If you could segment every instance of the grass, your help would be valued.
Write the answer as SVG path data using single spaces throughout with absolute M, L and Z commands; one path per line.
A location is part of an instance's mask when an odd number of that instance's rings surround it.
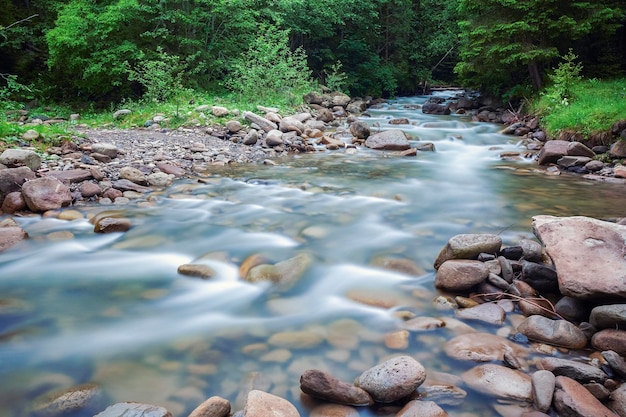
M 626 119 L 626 79 L 602 80 L 593 79 L 580 81 L 573 84 L 570 96 L 567 100 L 567 104 L 551 102 L 545 95 L 536 100 L 531 107 L 532 112 L 540 115 L 543 127 L 550 137 L 556 137 L 559 132 L 567 130 L 576 131 L 588 136 L 595 133 L 609 130 L 616 121 Z
M 0 153 L 5 149 L 27 145 L 31 146 L 43 153 L 51 146 L 56 146 L 76 135 L 75 127 L 78 123 L 93 128 L 117 128 L 124 129 L 142 127 L 158 113 L 168 119 L 160 124 L 164 127 L 176 129 L 182 126 L 190 126 L 222 124 L 236 116 L 232 114 L 223 118 L 214 117 L 210 111 L 201 113 L 194 110 L 197 106 L 205 104 L 225 107 L 232 111 L 239 110 L 240 116 L 243 111 L 257 111 L 257 105 L 277 108 L 282 112 L 296 111 L 302 103 L 302 95 L 308 91 L 294 93 L 287 91 L 262 100 L 263 101 L 230 93 L 191 92 L 187 90 L 184 94 L 168 102 L 161 103 L 127 100 L 121 103 L 111 105 L 105 110 L 96 110 L 92 108 L 81 109 L 71 109 L 63 106 L 41 107 L 29 110 L 30 115 L 44 114 L 50 116 L 68 118 L 70 113 L 81 113 L 81 119 L 74 122 L 69 121 L 51 125 L 39 125 L 33 126 L 16 123 L 16 114 L 7 114 L 8 110 L 19 108 L 18 103 L 4 103 L 0 108 Z M 22 134 L 31 129 L 37 130 L 42 138 L 34 143 L 25 144 L 22 140 Z M 113 112 L 121 109 L 129 109 L 132 113 L 117 120 L 113 119 Z

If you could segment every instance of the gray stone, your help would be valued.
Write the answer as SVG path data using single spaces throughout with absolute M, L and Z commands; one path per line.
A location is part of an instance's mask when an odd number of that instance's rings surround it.
M 506 313 L 499 305 L 491 303 L 484 303 L 476 306 L 457 310 L 455 313 L 456 317 L 468 320 L 476 320 L 492 324 L 500 325 L 503 324 L 506 317 Z
M 199 112 L 199 113 L 204 112 L 210 109 L 211 109 L 212 106 L 204 104 L 204 105 L 195 106 L 194 111 Z
M 556 378 L 554 374 L 547 370 L 538 370 L 532 374 L 531 378 L 532 384 L 533 403 L 538 410 L 545 413 L 550 409 L 556 384 Z
M 398 356 L 365 371 L 355 381 L 355 385 L 363 389 L 369 393 L 376 402 L 389 403 L 406 397 L 415 392 L 418 387 L 426 380 L 426 372 L 423 366 L 413 358 L 408 356 Z
M 174 175 L 167 174 L 163 172 L 157 172 L 151 174 L 147 176 L 147 181 L 149 185 L 159 187 L 166 187 L 172 185 L 173 181 Z
M 609 397 L 610 401 L 608 405 L 613 411 L 621 417 L 626 417 L 626 383 L 622 383 L 618 388 L 612 391 Z
M 602 355 L 612 369 L 623 378 L 626 378 L 626 360 L 621 356 L 617 353 L 613 351 L 603 351 Z
M 531 377 L 522 372 L 499 365 L 491 364 L 485 364 L 473 368 L 460 375 L 464 382 L 471 388 L 476 391 L 501 399 L 531 401 L 532 399 L 532 388 Z
M 580 142 L 575 141 L 569 143 L 567 150 L 567 155 L 571 156 L 586 157 L 591 159 L 595 157 L 595 152 Z
M 339 404 L 362 406 L 370 405 L 374 403 L 372 397 L 363 389 L 339 380 L 328 373 L 320 370 L 307 370 L 301 375 L 300 382 L 300 387 L 303 392 L 314 397 Z
M 284 143 L 283 137 L 283 133 L 279 130 L 272 130 L 267 133 L 267 135 L 265 141 L 268 146 L 273 147 L 281 145 Z
M 47 394 L 35 400 L 35 404 L 33 408 L 34 414 L 38 416 L 60 416 L 69 414 L 95 403 L 101 397 L 102 393 L 101 389 L 96 384 L 83 384 L 69 389 Z
M 584 348 L 587 344 L 587 339 L 582 331 L 573 324 L 564 320 L 554 320 L 538 315 L 534 315 L 527 318 L 518 326 L 517 331 L 532 340 L 566 348 L 579 349 Z
M 70 205 L 72 201 L 71 193 L 68 187 L 55 178 L 49 177 L 43 177 L 25 182 L 22 187 L 22 192 L 25 201 L 31 211 L 36 212 L 43 212 L 49 210 L 55 210 Z
M 612 328 L 626 330 L 626 304 L 612 304 L 608 305 L 604 305 L 598 306 L 592 309 L 589 320 L 592 325 L 597 329 Z
M 236 120 L 230 120 L 225 125 L 227 130 L 231 133 L 236 133 L 242 130 L 242 126 L 240 122 Z
M 305 126 L 303 122 L 294 117 L 285 117 L 280 121 L 279 125 L 279 129 L 283 132 L 287 132 L 294 131 L 300 135 L 305 131 Z
M 118 154 L 119 150 L 115 145 L 107 143 L 94 143 L 91 147 L 92 153 L 96 153 L 100 154 L 105 155 L 111 158 L 116 158 Z
M 502 244 L 502 240 L 500 236 L 493 234 L 460 234 L 451 238 L 440 252 L 437 257 L 434 263 L 435 269 L 438 269 L 445 261 L 453 259 L 477 259 L 480 253 L 496 254 L 500 251 Z
M 349 125 L 351 126 L 349 129 L 351 134 L 355 137 L 359 139 L 367 139 L 370 135 L 370 127 L 366 122 L 362 121 L 357 121 Z
M 369 136 L 365 142 L 365 146 L 377 150 L 395 150 L 400 151 L 409 149 L 411 147 L 406 135 L 402 130 L 396 129 L 391 129 Z
M 519 244 L 522 248 L 523 258 L 528 261 L 533 262 L 541 262 L 543 254 L 543 246 L 538 242 L 534 240 L 526 239 L 520 239 Z
M 626 298 L 626 263 L 624 259 L 624 241 L 626 241 L 626 226 L 584 217 L 572 217 L 562 218 L 550 216 L 534 216 L 533 221 L 533 230 L 535 234 L 544 244 L 547 252 L 551 257 L 558 272 L 558 280 L 561 293 L 567 296 L 583 299 L 606 297 L 617 297 Z
M 582 384 L 592 382 L 598 382 L 603 383 L 608 377 L 600 368 L 583 363 L 567 359 L 548 357 L 542 358 L 538 361 L 537 367 L 551 372 L 555 375 L 560 376 L 566 376 L 575 380 Z
M 616 158 L 625 158 L 626 156 L 626 140 L 616 140 L 611 146 L 609 152 L 610 156 Z
M 251 123 L 258 125 L 262 129 L 266 132 L 269 132 L 273 130 L 277 130 L 278 126 L 274 123 L 261 116 L 255 114 L 251 112 L 245 111 L 242 116 Z
M 41 135 L 40 134 L 39 132 L 33 129 L 28 130 L 22 134 L 22 138 L 23 140 L 28 142 L 39 139 Z
M 135 183 L 127 179 L 121 179 L 112 182 L 113 187 L 118 190 L 125 191 L 133 191 L 142 193 L 146 193 L 152 191 L 149 187 L 145 187 L 141 185 Z
M 231 113 L 230 112 L 227 108 L 220 106 L 212 106 L 211 108 L 211 112 L 213 116 L 218 117 L 223 117 L 227 116 Z M 204 106 L 200 106 L 196 108 L 196 111 L 201 112 L 208 110 L 208 105 Z
M 131 402 L 123 402 L 121 403 L 117 403 L 108 407 L 103 411 L 93 417 L 172 417 L 172 415 L 166 408 L 154 405 Z
M 489 269 L 483 262 L 472 260 L 449 260 L 443 263 L 437 271 L 435 279 L 435 286 L 440 289 L 454 292 L 457 291 L 465 291 L 470 289 L 474 286 L 486 280 L 489 275 Z
M 39 169 L 41 165 L 41 158 L 35 151 L 20 149 L 6 149 L 0 156 L 0 163 L 10 168 L 23 167 L 28 167 L 30 170 L 35 171 Z
M 259 138 L 258 132 L 254 129 L 250 129 L 245 136 L 243 140 L 243 144 L 246 145 L 252 145 L 256 144 Z

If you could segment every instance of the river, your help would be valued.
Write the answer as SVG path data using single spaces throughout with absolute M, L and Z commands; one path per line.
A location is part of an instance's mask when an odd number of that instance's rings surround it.
M 403 128 L 411 139 L 434 143 L 436 150 L 408 158 L 362 148 L 353 153 L 342 150 L 306 154 L 278 160 L 276 164 L 221 167 L 199 178 L 182 181 L 157 195 L 154 206 L 115 208 L 132 221 L 134 227 L 126 233 L 97 235 L 87 220 L 65 221 L 24 216 L 16 219 L 32 239 L 0 256 L 0 416 L 27 417 L 35 399 L 50 390 L 86 383 L 98 383 L 105 395 L 101 403 L 71 416 L 89 417 L 116 401 L 136 401 L 164 405 L 176 416 L 184 417 L 204 399 L 217 394 L 230 400 L 237 411 L 247 388 L 256 387 L 289 399 L 306 416 L 313 403 L 299 394 L 299 375 L 310 367 L 328 370 L 343 381 L 351 381 L 363 371 L 400 352 L 422 361 L 428 372 L 460 373 L 472 365 L 450 362 L 440 348 L 455 332 L 445 328 L 410 335 L 409 345 L 400 350 L 385 346 L 385 335 L 398 329 L 398 311 L 431 316 L 454 315 L 434 308 L 433 260 L 450 237 L 462 233 L 499 233 L 507 244 L 531 235 L 530 224 L 533 214 L 582 215 L 604 218 L 623 217 L 626 198 L 622 186 L 587 181 L 573 175 L 547 176 L 529 159 L 501 161 L 502 151 L 525 152 L 512 137 L 499 134 L 499 125 L 472 122 L 467 116 L 428 116 L 415 107 L 428 97 L 401 98 L 371 110 L 365 119 L 374 129 Z M 314 260 L 299 281 L 291 286 L 244 282 L 239 277 L 239 266 L 252 255 L 262 256 L 272 263 L 289 259 L 304 253 Z M 444 406 L 451 416 L 498 416 L 492 400 L 471 392 L 462 406 Z M 203 280 L 177 274 L 179 264 L 204 263 L 215 271 L 214 278 Z M 376 267 L 376 260 L 391 258 L 410 261 L 420 273 L 411 275 Z M 294 331 L 310 336 L 308 345 L 284 347 L 271 336 Z M 360 416 L 386 416 L 384 409 L 360 408 Z M 389 126 L 389 118 L 408 117 L 410 125 Z M 87 215 L 111 208 L 87 206 L 77 208 Z M 496 327 L 471 325 L 495 333 Z

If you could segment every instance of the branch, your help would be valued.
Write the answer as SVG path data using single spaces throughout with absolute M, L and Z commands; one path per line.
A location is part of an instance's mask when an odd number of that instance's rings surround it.
M 4 27 L 0 27 L 0 31 L 3 31 L 8 29 L 19 24 L 27 21 L 39 16 L 37 13 L 26 18 L 20 20 L 13 23 L 8 26 Z

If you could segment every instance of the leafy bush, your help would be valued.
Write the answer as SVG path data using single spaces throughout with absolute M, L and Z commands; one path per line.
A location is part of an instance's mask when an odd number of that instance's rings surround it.
M 324 76 L 324 83 L 326 87 L 332 91 L 341 92 L 346 92 L 347 88 L 347 82 L 348 78 L 346 74 L 343 70 L 342 62 L 338 61 L 330 66 L 329 70 L 324 70 L 323 74 Z
M 303 49 L 299 48 L 293 51 L 289 47 L 289 31 L 279 29 L 274 26 L 261 26 L 260 35 L 253 40 L 248 49 L 233 61 L 229 69 L 229 75 L 225 83 L 228 89 L 254 101 L 271 98 L 285 98 L 294 97 L 313 88 L 314 84 L 311 77 L 311 72 L 307 64 L 307 57 Z
M 554 106 L 565 106 L 569 105 L 573 98 L 572 93 L 573 86 L 582 79 L 581 73 L 583 68 L 581 63 L 576 63 L 578 56 L 573 53 L 571 48 L 568 53 L 562 57 L 563 60 L 549 77 L 552 83 L 545 91 L 544 95 L 549 102 Z
M 128 63 L 129 73 L 128 80 L 140 83 L 144 88 L 143 99 L 149 102 L 163 102 L 175 97 L 175 95 L 183 89 L 182 76 L 185 69 L 179 56 L 166 53 L 160 46 L 157 49 L 158 58 L 154 60 L 143 60 L 138 63 L 136 67 L 131 69 Z

